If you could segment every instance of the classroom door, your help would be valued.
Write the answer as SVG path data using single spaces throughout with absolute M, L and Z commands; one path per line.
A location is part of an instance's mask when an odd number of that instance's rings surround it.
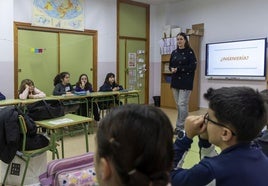
M 145 51 L 145 47 L 146 45 L 145 41 L 135 40 L 120 39 L 119 58 L 119 75 L 120 79 L 119 80 L 126 88 L 127 89 L 137 89 L 141 91 L 140 94 L 140 102 L 141 104 L 145 104 L 145 91 L 147 86 L 146 75 L 147 66 L 146 68 L 145 54 L 141 54 L 140 51 Z M 133 97 L 133 100 L 130 99 L 128 102 L 136 102 Z
M 87 35 L 78 35 L 63 33 L 64 34 L 60 34 L 60 71 L 68 71 L 71 75 L 71 83 L 74 84 L 78 81 L 79 76 L 84 73 L 88 75 L 89 80 L 88 80 L 91 84 L 93 81 L 93 36 Z
M 117 63 L 117 70 L 119 77 L 119 82 L 122 83 L 123 82 L 126 88 L 131 89 L 135 88 L 141 90 L 140 97 L 140 104 L 148 104 L 148 100 L 149 90 L 148 91 L 149 83 L 149 25 L 150 9 L 149 5 L 144 4 L 134 3 L 130 1 L 121 0 L 117 0 L 118 8 L 118 28 L 117 32 L 118 36 Z M 141 55 L 140 51 L 143 51 Z
M 20 83 L 23 79 L 30 79 L 35 82 L 35 86 L 46 93 L 47 95 L 51 95 L 54 87 L 53 84 L 53 79 L 55 75 L 58 71 L 57 60 L 58 62 L 58 37 L 56 33 L 48 32 L 37 31 L 27 30 L 18 30 L 18 70 L 17 68 L 18 76 L 18 91 Z

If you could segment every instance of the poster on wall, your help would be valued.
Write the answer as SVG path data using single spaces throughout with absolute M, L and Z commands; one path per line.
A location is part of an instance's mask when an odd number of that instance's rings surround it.
M 136 68 L 136 53 L 129 53 L 128 56 L 128 68 Z
M 136 89 L 137 81 L 137 75 L 136 77 L 137 72 L 136 69 L 132 68 L 130 69 L 129 69 L 128 86 L 129 88 L 127 89 L 132 90 Z
M 84 29 L 84 0 L 59 0 L 55 1 L 47 0 L 34 0 L 33 2 L 33 6 L 32 25 L 35 26 L 50 27 L 62 29 L 78 30 L 83 31 Z

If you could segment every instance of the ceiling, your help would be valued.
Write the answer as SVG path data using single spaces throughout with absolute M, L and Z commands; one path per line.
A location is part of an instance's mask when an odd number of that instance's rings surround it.
M 153 5 L 154 4 L 158 4 L 171 3 L 185 1 L 183 0 L 135 0 L 133 1 L 140 2 Z

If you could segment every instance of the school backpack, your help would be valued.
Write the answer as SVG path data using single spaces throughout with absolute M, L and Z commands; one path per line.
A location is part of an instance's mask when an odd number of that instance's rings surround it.
M 97 179 L 94 166 L 94 154 L 92 153 L 85 153 L 87 154 L 80 155 L 73 157 L 61 159 L 53 160 L 48 163 L 47 167 L 47 171 L 39 176 L 39 180 L 41 185 L 44 186 L 65 186 L 69 185 L 76 186 L 98 186 Z
M 33 120 L 38 121 L 42 120 L 55 118 L 59 117 L 64 116 L 64 107 L 62 102 L 58 100 L 41 100 L 27 105 L 27 113 Z

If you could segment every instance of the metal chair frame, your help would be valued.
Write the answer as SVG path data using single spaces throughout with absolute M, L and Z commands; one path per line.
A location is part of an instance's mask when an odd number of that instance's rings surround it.
M 51 152 L 56 154 L 58 159 L 59 157 L 59 155 L 57 149 L 53 149 L 53 147 L 51 143 L 48 144 L 48 146 L 38 149 L 32 150 L 26 150 L 26 146 L 27 138 L 26 139 L 27 129 L 26 124 L 23 116 L 21 115 L 18 116 L 20 127 L 23 137 L 22 149 L 21 151 L 17 151 L 16 156 L 17 156 L 25 162 L 25 167 L 20 185 L 23 186 L 25 179 L 25 178 L 29 164 L 31 158 L 41 154 L 47 151 L 51 151 Z M 6 171 L 4 179 L 2 185 L 5 185 L 6 180 L 8 175 L 9 170 L 12 163 L 10 163 L 7 168 Z

